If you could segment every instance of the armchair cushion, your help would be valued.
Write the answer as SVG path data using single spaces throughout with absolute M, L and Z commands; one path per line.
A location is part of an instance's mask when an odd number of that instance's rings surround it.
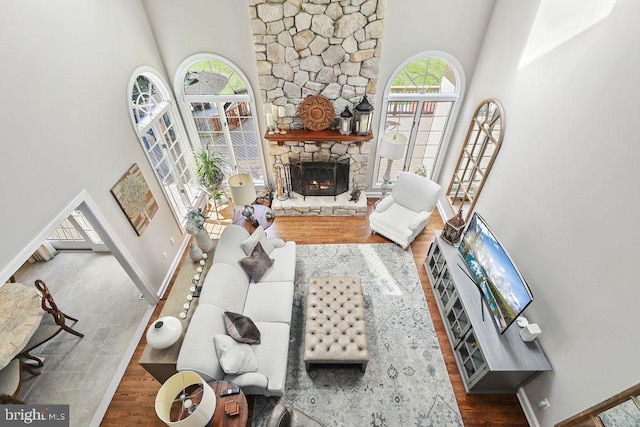
M 419 228 L 421 229 L 428 221 L 430 215 L 429 213 L 425 211 L 420 211 L 422 212 L 419 212 L 413 217 L 408 226 L 410 230 L 416 230 Z
M 431 212 L 435 208 L 441 188 L 437 183 L 419 175 L 407 172 L 402 172 L 399 176 L 395 184 L 391 193 L 397 203 L 414 212 L 425 211 Z

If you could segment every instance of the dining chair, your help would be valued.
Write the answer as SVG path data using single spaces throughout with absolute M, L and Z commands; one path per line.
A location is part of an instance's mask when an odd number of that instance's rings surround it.
M 35 376 L 40 374 L 40 372 L 34 370 L 21 360 L 14 358 L 7 366 L 0 371 L 0 403 L 15 404 L 23 404 L 25 403 L 17 398 L 22 385 L 22 371 L 25 370 Z
M 26 348 L 21 354 L 22 357 L 32 360 L 37 363 L 37 366 L 44 366 L 41 359 L 30 354 L 32 350 L 47 342 L 59 334 L 60 332 L 65 331 L 81 338 L 85 335 L 77 331 L 67 325 L 66 320 L 70 320 L 76 323 L 78 319 L 71 317 L 60 310 L 55 302 L 44 281 L 37 279 L 34 284 L 41 294 L 42 298 L 41 306 L 43 310 L 51 315 L 56 326 L 55 332 L 47 337 L 46 339 L 42 340 L 41 335 L 37 334 L 31 339 Z

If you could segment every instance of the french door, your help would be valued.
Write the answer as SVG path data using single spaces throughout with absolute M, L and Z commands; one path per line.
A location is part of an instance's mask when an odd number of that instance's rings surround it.
M 399 133 L 407 137 L 408 143 L 404 159 L 392 163 L 391 176 L 396 177 L 402 171 L 409 171 L 419 173 L 431 179 L 436 176 L 440 165 L 438 161 L 441 151 L 451 110 L 453 105 L 453 101 L 438 101 L 422 99 L 422 100 L 397 100 L 388 102 L 385 126 L 385 133 Z M 385 169 L 381 167 L 378 171 L 377 180 L 381 181 Z

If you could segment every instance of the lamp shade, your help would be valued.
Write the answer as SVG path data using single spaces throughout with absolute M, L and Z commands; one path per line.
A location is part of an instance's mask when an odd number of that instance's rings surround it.
M 156 397 L 155 404 L 156 415 L 168 426 L 185 427 L 204 427 L 212 420 L 216 406 L 216 396 L 213 390 L 197 373 L 190 371 L 183 371 L 173 375 L 162 385 Z M 174 420 L 171 419 L 171 409 L 174 404 L 179 404 L 182 410 L 176 411 L 181 414 L 174 413 Z
M 228 184 L 231 192 L 231 196 L 234 204 L 243 206 L 252 204 L 256 200 L 257 196 L 252 178 L 249 174 L 237 174 L 232 176 L 228 180 Z
M 160 318 L 149 327 L 146 334 L 147 343 L 153 348 L 158 349 L 168 348 L 176 342 L 182 333 L 182 324 L 176 317 L 170 316 L 165 316 Z
M 396 160 L 401 159 L 404 155 L 405 149 L 408 139 L 405 135 L 398 133 L 388 133 L 383 136 L 382 143 L 380 149 L 379 156 L 391 160 Z

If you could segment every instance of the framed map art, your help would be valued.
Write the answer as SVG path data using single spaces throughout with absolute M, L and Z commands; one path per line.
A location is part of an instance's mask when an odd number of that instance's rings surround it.
M 134 163 L 129 169 L 118 181 L 111 189 L 111 192 L 139 237 L 142 234 L 159 208 L 151 192 L 145 179 L 136 163 Z

